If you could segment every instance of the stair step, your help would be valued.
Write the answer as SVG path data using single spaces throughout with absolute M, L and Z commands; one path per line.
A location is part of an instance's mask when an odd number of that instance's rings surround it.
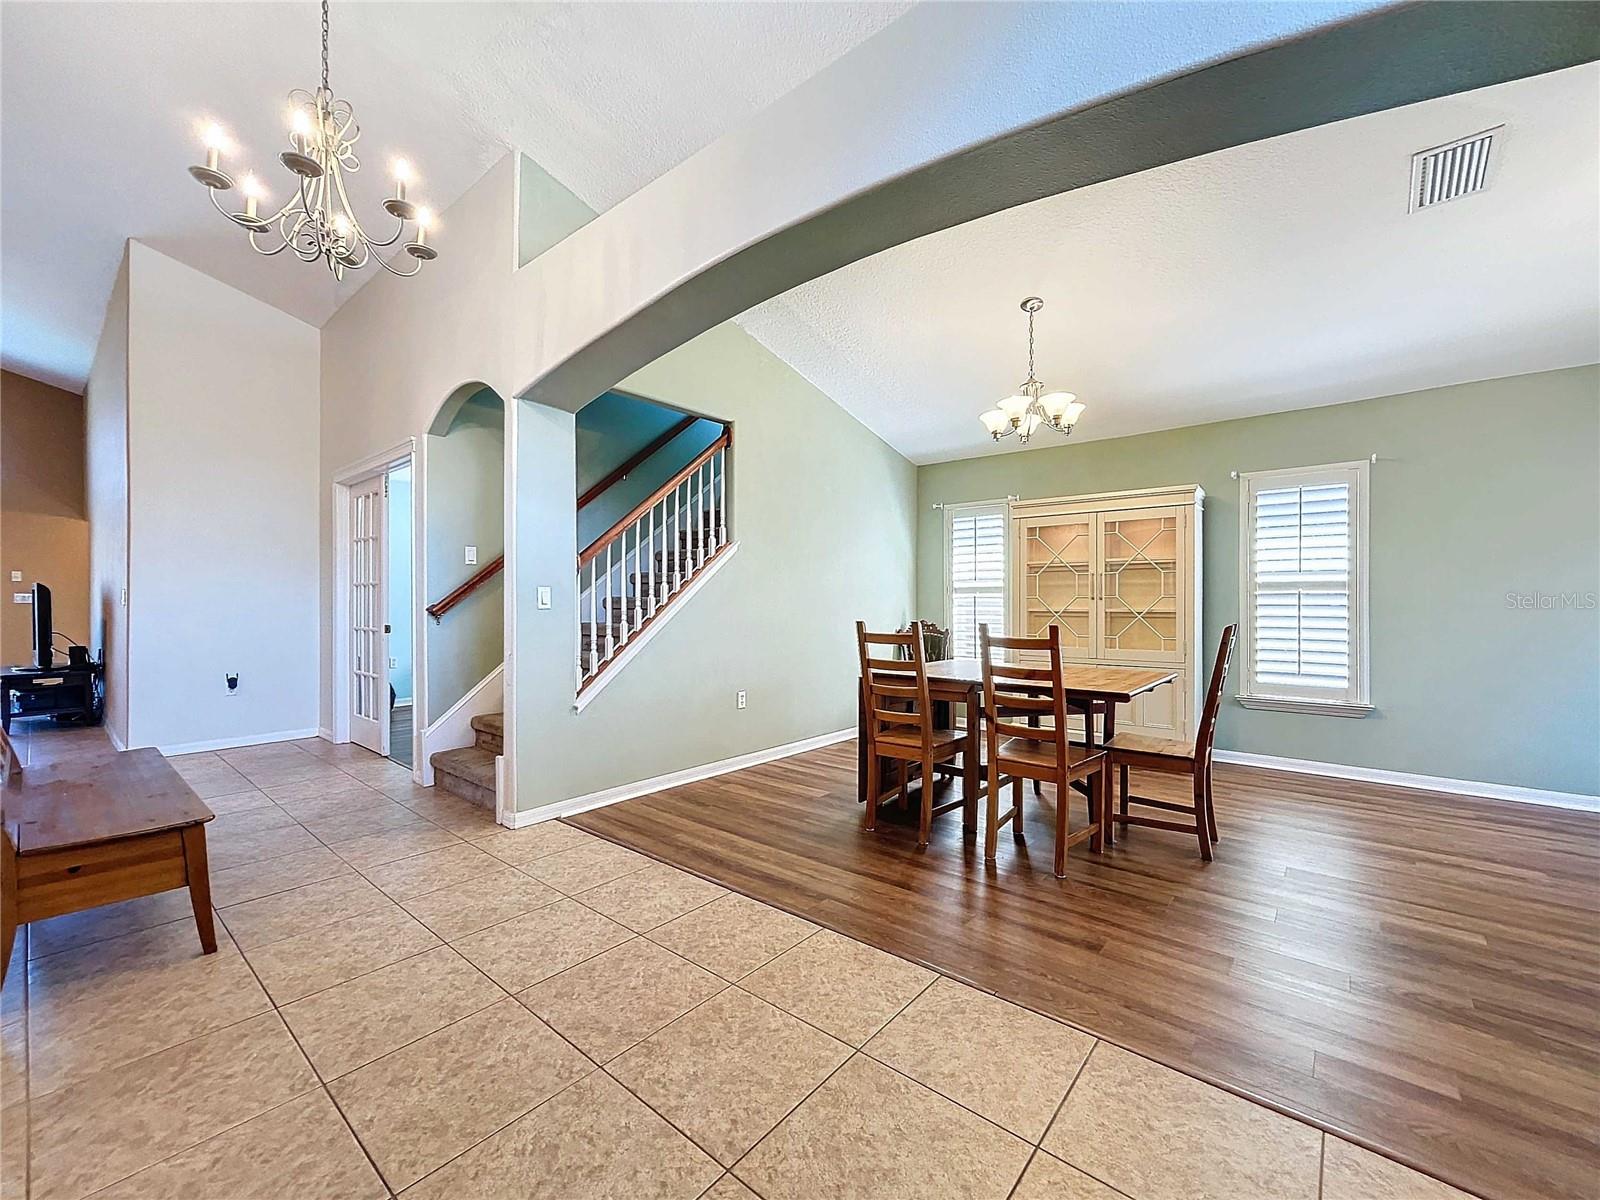
M 475 743 L 477 747 L 486 750 L 495 755 L 502 754 L 504 745 L 503 737 L 504 723 L 503 713 L 491 713 L 472 717 L 471 726 L 475 733 Z
M 495 754 L 476 745 L 434 753 L 429 759 L 435 774 L 435 783 L 446 792 L 491 808 L 495 807 Z

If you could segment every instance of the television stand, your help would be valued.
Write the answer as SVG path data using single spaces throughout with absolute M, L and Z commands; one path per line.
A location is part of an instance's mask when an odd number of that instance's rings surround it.
M 33 666 L 9 666 L 0 668 L 0 727 L 9 733 L 13 717 L 51 716 L 74 720 L 87 725 L 98 724 L 102 718 L 104 664 L 92 662 L 82 667 L 55 666 L 47 669 Z

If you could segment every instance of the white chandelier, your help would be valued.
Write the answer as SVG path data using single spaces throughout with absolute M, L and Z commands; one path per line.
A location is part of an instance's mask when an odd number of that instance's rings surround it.
M 268 257 L 288 250 L 307 263 L 324 260 L 336 279 L 373 261 L 394 275 L 412 276 L 438 252 L 426 242 L 432 214 L 406 198 L 412 170 L 402 159 L 394 163 L 395 192 L 382 206 L 398 222 L 393 233 L 382 241 L 369 235 L 353 212 L 346 191 L 345 176 L 361 169 L 354 147 L 360 135 L 350 102 L 335 98 L 329 86 L 329 33 L 328 0 L 322 0 L 322 85 L 313 93 L 300 89 L 289 92 L 289 148 L 279 159 L 299 179 L 296 191 L 282 208 L 268 217 L 257 214 L 266 193 L 253 174 L 247 174 L 239 187 L 245 199 L 243 212 L 228 212 L 218 201 L 218 194 L 232 189 L 235 181 L 221 169 L 222 152 L 230 147 L 227 135 L 214 123 L 205 129 L 206 164 L 189 167 L 189 173 L 209 190 L 214 208 L 246 231 L 252 248 Z M 415 237 L 402 245 L 413 261 L 408 271 L 393 266 L 375 251 L 394 245 L 405 236 L 408 222 L 414 224 Z
M 980 419 L 995 441 L 1015 433 L 1019 435 L 1021 444 L 1026 444 L 1039 425 L 1045 425 L 1068 437 L 1086 407 L 1070 391 L 1045 392 L 1045 385 L 1035 377 L 1034 316 L 1045 304 L 1038 296 L 1022 300 L 1020 307 L 1028 316 L 1028 375 L 1016 393 L 1000 401 L 994 409 L 980 414 Z

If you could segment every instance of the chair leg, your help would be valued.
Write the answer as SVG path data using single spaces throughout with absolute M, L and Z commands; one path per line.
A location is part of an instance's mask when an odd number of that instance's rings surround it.
M 988 770 L 988 781 L 986 801 L 986 820 L 984 850 L 985 863 L 992 864 L 996 861 L 996 846 L 998 835 L 998 827 L 1000 777 L 997 765 L 992 756 Z
M 866 761 L 867 780 L 866 803 L 866 818 L 865 827 L 867 831 L 875 831 L 876 827 L 877 812 L 882 775 L 882 761 L 875 752 L 875 748 L 869 745 Z
M 1108 807 L 1108 784 L 1110 773 L 1109 765 L 1103 763 L 1100 769 L 1096 771 L 1092 777 L 1089 805 L 1089 815 L 1093 831 L 1090 837 L 1090 847 L 1092 852 L 1099 853 L 1104 850 L 1105 815 Z
M 1032 782 L 1033 791 L 1036 796 L 1042 797 L 1042 781 L 1038 779 L 1034 779 Z
M 1204 793 L 1205 797 L 1207 826 L 1210 840 L 1215 846 L 1219 841 L 1214 811 L 1213 781 L 1211 765 L 1208 761 L 1205 771 Z
M 931 824 L 934 802 L 933 786 L 935 777 L 932 758 L 922 760 L 921 767 L 922 776 L 921 803 L 918 844 L 919 848 L 928 846 L 931 834 Z
M 1128 815 L 1129 775 L 1129 768 L 1125 764 L 1120 767 L 1120 806 L 1119 810 L 1122 815 Z
M 1193 794 L 1197 838 L 1202 859 L 1209 862 L 1213 857 L 1207 829 L 1206 802 L 1204 792 L 1203 774 L 1197 773 L 1194 779 Z
M 1054 873 L 1057 878 L 1065 878 L 1068 847 L 1067 840 L 1070 834 L 1070 802 L 1067 798 L 1070 794 L 1070 788 L 1058 784 L 1058 799 L 1055 824 Z

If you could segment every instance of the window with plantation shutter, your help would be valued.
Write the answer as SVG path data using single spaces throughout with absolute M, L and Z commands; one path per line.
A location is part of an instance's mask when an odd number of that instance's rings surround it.
M 1241 559 L 1242 689 L 1239 699 L 1245 706 L 1360 716 L 1371 710 L 1367 684 L 1366 563 L 1367 463 L 1360 462 L 1319 467 L 1241 474 Z
M 978 657 L 980 625 L 989 624 L 992 635 L 1004 635 L 1007 610 L 1007 546 L 1009 538 L 1009 515 L 1005 502 L 994 504 L 950 506 L 945 509 L 947 529 L 947 624 L 951 632 L 951 654 L 955 657 Z

